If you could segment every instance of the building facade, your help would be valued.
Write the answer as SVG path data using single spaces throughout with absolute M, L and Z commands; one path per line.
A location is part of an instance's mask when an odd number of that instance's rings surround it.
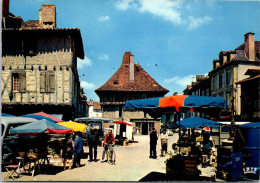
M 223 97 L 227 103 L 229 109 L 231 110 L 233 102 L 235 114 L 238 118 L 241 113 L 241 89 L 240 85 L 236 85 L 235 83 L 247 77 L 245 74 L 248 69 L 260 69 L 260 41 L 254 41 L 254 33 L 250 32 L 244 35 L 245 40 L 243 44 L 238 47 L 234 50 L 226 51 L 221 51 L 219 55 L 219 59 L 213 61 L 213 70 L 208 73 L 211 79 L 211 96 L 216 97 Z
M 160 129 L 160 119 L 154 119 L 147 114 L 141 111 L 125 110 L 124 107 L 125 101 L 129 100 L 142 99 L 156 97 L 162 97 L 169 91 L 160 85 L 138 64 L 134 64 L 134 55 L 131 54 L 131 52 L 125 52 L 123 57 L 121 66 L 119 68 L 109 80 L 99 88 L 95 90 L 100 99 L 100 104 L 102 108 L 103 117 L 115 120 L 120 120 L 133 122 L 133 126 L 134 126 L 138 134 L 149 134 L 149 133 L 153 127 Z
M 53 114 L 63 114 L 63 120 L 69 120 L 78 116 L 79 107 L 82 100 L 80 93 L 80 84 L 77 69 L 77 58 L 84 59 L 84 52 L 80 30 L 76 28 L 56 28 L 56 10 L 55 5 L 43 5 L 39 12 L 39 20 L 32 20 L 25 22 L 21 21 L 21 27 L 17 28 L 3 27 L 2 32 L 2 83 L 1 87 L 2 95 L 2 111 L 7 113 L 19 115 L 42 111 Z M 8 26 L 8 20 L 4 23 Z M 81 111 L 83 115 L 85 113 Z
M 260 119 L 260 98 L 259 100 L 260 94 L 260 69 L 248 69 L 245 74 L 245 75 L 249 76 L 248 77 L 237 82 L 236 81 L 236 85 L 240 85 L 241 91 L 241 112 L 240 119 L 246 121 L 259 121 Z
M 101 106 L 99 102 L 95 102 L 91 100 L 88 102 L 87 103 L 87 109 L 88 117 L 91 118 L 102 118 L 102 113 Z

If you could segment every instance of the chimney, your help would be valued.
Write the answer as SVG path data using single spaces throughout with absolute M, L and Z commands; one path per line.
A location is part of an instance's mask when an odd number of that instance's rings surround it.
M 225 54 L 223 54 L 223 60 L 222 65 L 224 65 L 227 61 L 227 55 Z
M 255 44 L 254 37 L 254 33 L 250 32 L 248 32 L 248 33 L 244 35 L 245 39 L 245 51 L 246 55 L 250 61 L 255 61 Z
M 9 15 L 9 0 L 2 0 L 2 16 L 3 18 L 7 18 Z
M 215 60 L 217 59 L 213 60 L 213 69 L 215 69 L 219 67 L 220 65 L 220 64 L 219 60 Z
M 129 69 L 129 81 L 134 81 L 134 55 L 132 55 L 130 56 Z
M 44 4 L 43 6 L 42 4 L 42 8 L 39 11 L 39 22 L 40 28 L 56 28 L 56 8 L 54 4 Z

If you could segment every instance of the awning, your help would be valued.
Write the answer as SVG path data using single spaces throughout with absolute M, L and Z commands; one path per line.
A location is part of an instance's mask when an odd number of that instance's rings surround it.
M 120 121 L 113 121 L 113 123 L 122 124 L 132 126 L 132 124 L 130 122 L 126 122 L 122 121 L 118 120 Z
M 40 120 L 45 119 L 52 122 L 62 122 L 64 121 L 60 119 L 55 117 L 43 112 L 37 112 L 39 113 L 34 113 L 21 116 L 22 117 L 27 117 L 34 118 Z
M 225 108 L 226 104 L 223 97 L 217 97 L 197 96 L 181 95 L 177 95 L 175 96 L 161 97 L 144 99 L 136 100 L 132 100 L 126 101 L 125 106 L 126 109 L 135 109 L 156 108 L 167 108 L 172 107 L 176 109 L 177 112 L 181 108 L 186 108 L 207 107 L 214 107 Z
M 245 128 L 260 128 L 260 122 L 251 122 L 253 123 L 249 123 L 242 125 L 238 126 L 240 127 Z
M 74 130 L 72 131 L 85 132 L 87 131 L 85 130 L 89 127 L 88 126 L 82 123 L 72 122 L 74 121 L 70 121 L 66 122 L 60 122 L 57 124 L 70 128 Z
M 10 133 L 21 134 L 32 134 L 49 133 L 68 133 L 72 133 L 73 131 L 72 129 L 62 126 L 53 122 L 49 121 L 45 119 L 41 119 L 43 120 L 38 120 L 37 122 L 33 122 L 23 125 L 10 129 Z
M 190 117 L 189 117 L 182 120 L 180 122 L 181 125 L 187 128 L 191 128 L 206 127 L 218 127 L 220 124 L 218 122 L 202 118 L 196 117 L 192 117 L 194 116 Z

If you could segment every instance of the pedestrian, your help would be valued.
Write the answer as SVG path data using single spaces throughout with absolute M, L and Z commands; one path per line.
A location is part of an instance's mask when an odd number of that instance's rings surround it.
M 157 158 L 156 153 L 156 147 L 158 138 L 157 135 L 157 131 L 154 127 L 152 131 L 150 134 L 150 157 L 148 158 L 152 158 L 156 159 Z
M 73 167 L 77 167 L 78 165 L 80 168 L 80 163 L 81 157 L 84 151 L 83 148 L 83 143 L 82 138 L 81 138 L 79 133 L 76 133 L 75 136 L 74 151 L 74 158 Z
M 161 139 L 161 157 L 165 156 L 163 155 L 165 154 L 163 153 L 164 151 L 166 156 L 167 151 L 168 141 L 168 134 L 166 133 L 166 129 L 163 129 L 163 130 L 160 137 Z
M 74 144 L 72 140 L 72 137 L 70 133 L 67 133 L 65 136 L 65 138 L 63 142 L 62 155 L 64 167 L 64 171 L 66 168 L 67 159 L 69 162 L 69 169 L 71 169 L 72 165 L 72 157 L 74 149 Z
M 89 148 L 89 161 L 92 162 L 93 160 L 93 149 L 94 151 L 94 160 L 95 162 L 99 161 L 97 159 L 97 148 L 99 141 L 98 133 L 97 129 L 93 128 L 91 128 L 90 131 L 90 133 L 87 133 L 87 141 Z
M 109 146 L 115 145 L 115 140 L 114 136 L 112 132 L 112 130 L 108 130 L 108 132 L 105 136 L 104 141 L 104 147 L 102 157 L 102 162 L 106 162 L 104 161 L 105 155 L 106 153 L 107 155 L 108 147 Z M 108 161 L 108 156 L 107 159 L 106 161 Z

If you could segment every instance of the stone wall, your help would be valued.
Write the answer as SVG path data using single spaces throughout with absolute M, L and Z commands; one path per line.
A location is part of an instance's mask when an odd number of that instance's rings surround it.
M 47 37 L 38 35 L 37 39 L 35 52 L 31 55 L 22 53 L 21 45 L 20 39 L 12 38 L 7 41 L 3 42 L 5 48 L 2 55 L 2 83 L 1 87 L 2 95 L 2 103 L 15 104 L 15 103 L 36 104 L 67 104 L 74 105 L 77 109 L 78 85 L 79 83 L 77 73 L 73 67 L 75 67 L 76 57 L 73 57 L 74 53 L 71 52 L 74 48 L 69 37 L 70 36 L 51 36 Z M 23 92 L 12 92 L 12 73 L 18 70 L 22 70 L 25 72 L 26 82 L 26 90 Z M 52 92 L 41 92 L 41 81 L 40 77 L 42 72 L 49 72 L 50 70 L 54 73 L 54 81 L 55 90 Z M 10 101 L 10 94 L 14 95 Z M 13 46 L 17 46 L 14 49 Z

